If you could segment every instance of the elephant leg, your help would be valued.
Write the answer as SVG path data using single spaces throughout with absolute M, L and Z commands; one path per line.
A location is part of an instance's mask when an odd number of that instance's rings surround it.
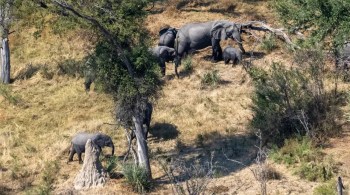
M 178 79 L 179 77 L 178 70 L 177 69 L 180 64 L 181 66 L 181 57 L 179 56 L 178 55 L 175 59 L 175 73 Z
M 83 162 L 82 157 L 82 153 L 77 153 L 78 155 L 79 164 L 82 164 Z
M 222 60 L 223 59 L 222 56 L 223 56 L 222 49 L 220 45 L 218 45 L 218 51 L 217 56 L 217 60 Z
M 217 62 L 219 60 L 218 58 L 219 52 L 221 56 L 222 55 L 222 51 L 220 45 L 220 40 L 215 40 L 217 39 L 212 38 L 212 60 L 210 61 L 214 62 Z M 220 52 L 221 50 L 221 54 Z
M 72 146 L 70 149 L 69 158 L 67 162 L 67 163 L 73 161 L 73 157 L 76 152 Z
M 228 64 L 230 60 L 229 58 L 225 58 L 224 60 L 225 64 Z
M 165 60 L 163 59 L 161 59 L 159 63 L 160 63 L 161 70 L 162 76 L 165 76 L 166 71 L 166 67 Z

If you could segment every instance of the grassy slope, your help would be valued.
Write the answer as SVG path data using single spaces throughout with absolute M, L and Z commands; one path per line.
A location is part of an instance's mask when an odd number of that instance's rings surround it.
M 59 168 L 55 177 L 55 192 L 70 189 L 79 166 L 76 161 L 66 166 L 67 156 L 64 152 L 69 145 L 70 137 L 80 130 L 93 131 L 100 130 L 113 136 L 116 147 L 116 154 L 120 155 L 126 150 L 123 132 L 103 123 L 106 122 L 113 123 L 113 104 L 110 98 L 106 95 L 93 92 L 86 94 L 83 89 L 83 79 L 56 75 L 50 80 L 43 77 L 40 70 L 33 77 L 23 80 L 16 80 L 11 86 L 14 95 L 20 98 L 19 104 L 13 105 L 0 96 L 0 167 L 3 171 L 0 175 L 0 190 L 25 191 L 29 186 L 41 184 L 42 171 L 45 167 L 45 162 L 52 161 L 57 162 Z M 153 127 L 153 135 L 150 139 L 150 149 L 153 154 L 171 154 L 179 147 L 180 142 L 184 145 L 185 151 L 182 155 L 190 158 L 204 152 L 193 147 L 198 141 L 198 135 L 203 135 L 203 144 L 211 150 L 221 150 L 224 144 L 229 143 L 227 148 L 232 148 L 233 140 L 245 139 L 247 132 L 247 125 L 251 116 L 249 108 L 250 96 L 252 89 L 251 82 L 243 69 L 239 66 L 233 67 L 224 65 L 223 62 L 212 64 L 207 59 L 211 49 L 206 49 L 193 57 L 194 72 L 178 80 L 174 78 L 173 64 L 168 64 L 166 80 L 161 97 L 156 104 L 152 123 Z M 154 8 L 155 13 L 150 15 L 146 24 L 152 35 L 156 39 L 159 27 L 168 24 L 177 27 L 189 22 L 219 19 L 227 19 L 235 21 L 265 20 L 274 25 L 276 21 L 265 1 L 235 1 L 223 0 L 209 5 L 189 4 L 180 11 L 176 10 L 173 1 L 166 6 L 158 5 Z M 28 33 L 16 33 L 11 39 L 13 70 L 12 78 L 17 76 L 30 62 L 34 65 L 42 64 L 55 72 L 58 62 L 68 59 L 80 60 L 92 48 L 88 43 L 88 38 L 73 32 L 64 37 L 53 36 L 49 31 L 44 31 L 42 37 L 36 40 Z M 244 170 L 238 173 L 233 172 L 227 176 L 217 179 L 217 185 L 223 185 L 233 189 L 243 184 L 248 188 L 244 192 L 256 192 L 256 187 L 251 188 L 251 177 L 249 171 Z M 218 70 L 224 84 L 220 84 L 218 88 L 204 90 L 200 88 L 200 81 L 203 74 L 214 69 Z M 257 66 L 266 66 L 273 60 L 288 61 L 287 53 L 282 48 L 255 61 Z M 303 189 L 287 186 L 291 180 L 296 186 L 303 184 L 312 188 L 316 184 L 304 183 L 287 174 L 290 179 L 279 186 L 281 192 L 291 191 L 295 193 L 309 192 L 309 188 Z M 129 191 L 120 180 L 112 179 L 103 192 L 124 191 Z M 162 173 L 156 162 L 152 159 L 152 168 L 155 178 L 161 177 Z M 253 49 L 254 42 L 246 36 L 244 46 L 249 50 Z M 156 193 L 169 193 L 169 186 L 158 186 Z M 231 4 L 236 6 L 231 10 L 221 14 Z M 163 132 L 172 132 L 171 136 Z M 233 43 L 225 41 L 224 45 Z

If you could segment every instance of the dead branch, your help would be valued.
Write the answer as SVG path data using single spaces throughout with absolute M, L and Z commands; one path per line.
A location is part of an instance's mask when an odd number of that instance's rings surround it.
M 299 49 L 300 49 L 299 47 L 292 42 L 287 34 L 285 33 L 283 28 L 279 29 L 276 29 L 271 27 L 263 22 L 257 21 L 249 21 L 249 22 L 242 24 L 242 28 L 246 29 L 255 30 L 259 31 L 270 32 L 280 39 L 281 40 L 292 46 L 292 48 Z

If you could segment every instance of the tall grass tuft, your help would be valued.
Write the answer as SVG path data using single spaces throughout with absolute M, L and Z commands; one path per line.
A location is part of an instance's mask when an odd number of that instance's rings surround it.
M 220 75 L 218 74 L 218 70 L 213 70 L 213 71 L 205 73 L 202 78 L 201 81 L 201 88 L 210 87 L 216 87 L 219 83 L 220 79 Z
M 146 170 L 142 167 L 132 164 L 125 164 L 122 168 L 123 173 L 125 177 L 127 183 L 131 186 L 134 191 L 140 193 L 144 193 L 150 189 L 151 189 L 152 186 L 151 183 L 148 178 Z

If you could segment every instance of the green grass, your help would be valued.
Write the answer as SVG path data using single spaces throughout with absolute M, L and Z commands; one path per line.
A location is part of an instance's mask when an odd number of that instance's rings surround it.
M 328 181 L 334 176 L 337 171 L 337 165 L 331 157 L 325 158 L 321 150 L 313 145 L 311 140 L 306 137 L 301 138 L 294 138 L 285 140 L 284 146 L 280 148 L 275 147 L 271 152 L 269 157 L 276 162 L 286 164 L 290 167 L 294 168 L 294 173 L 300 177 L 309 181 Z
M 202 88 L 209 87 L 216 87 L 219 83 L 220 79 L 220 75 L 217 73 L 220 71 L 216 70 L 215 70 L 208 72 L 204 74 L 201 80 L 201 84 Z
M 277 43 L 274 36 L 270 34 L 262 40 L 260 47 L 263 51 L 264 50 L 269 53 L 276 49 L 277 47 Z
M 142 167 L 137 166 L 133 164 L 125 164 L 123 167 L 123 173 L 125 177 L 127 183 L 131 186 L 134 191 L 142 194 L 143 193 L 144 193 L 150 189 L 151 189 L 151 183 L 148 179 L 146 170 Z

